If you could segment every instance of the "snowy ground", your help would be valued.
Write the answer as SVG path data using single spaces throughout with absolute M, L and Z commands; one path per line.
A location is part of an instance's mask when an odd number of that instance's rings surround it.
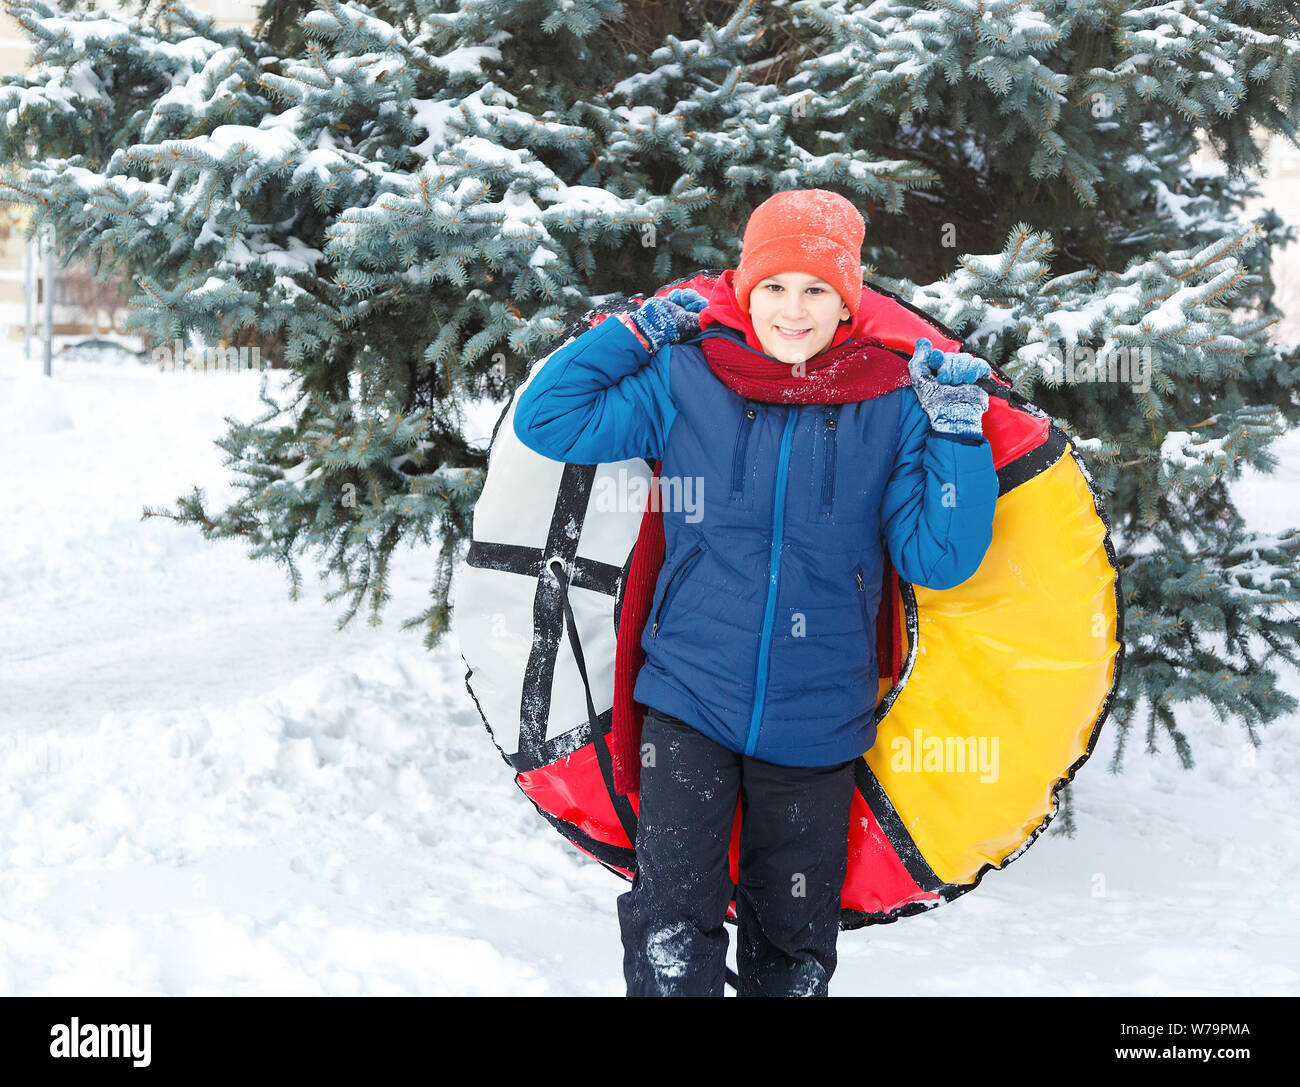
M 613 900 L 627 885 L 572 848 L 536 815 L 488 738 L 467 691 L 454 635 L 433 655 L 399 621 L 424 609 L 433 555 L 403 550 L 384 627 L 334 628 L 341 607 L 325 603 L 306 556 L 308 600 L 291 604 L 280 568 L 248 560 L 238 542 L 207 543 L 195 530 L 139 517 L 144 504 L 166 507 L 197 483 L 217 505 L 229 482 L 216 445 L 224 413 L 248 417 L 258 410 L 255 375 L 184 375 L 104 361 L 59 363 L 50 382 L 12 346 L 0 361 L 0 432 L 4 502 L 0 507 L 0 993 L 53 995 L 250 994 L 622 994 L 621 949 Z M 1131 745 L 1124 774 L 1106 772 L 1114 734 L 1107 731 L 1076 781 L 1078 837 L 1043 836 L 1023 857 L 956 902 L 892 925 L 842 933 L 834 994 L 1300 994 L 1300 822 L 1293 783 L 1300 777 L 1300 730 L 1294 717 L 1274 724 L 1253 761 L 1241 730 L 1190 710 L 1179 715 L 1199 758 L 1190 774 Z M 1300 524 L 1300 434 L 1280 444 L 1284 471 L 1258 484 L 1257 523 L 1268 528 Z

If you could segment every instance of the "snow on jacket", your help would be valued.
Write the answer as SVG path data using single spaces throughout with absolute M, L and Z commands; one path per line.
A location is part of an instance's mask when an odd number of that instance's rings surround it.
M 765 403 L 740 396 L 714 375 L 699 345 L 703 336 L 726 335 L 753 351 L 740 331 L 720 325 L 651 355 L 622 321 L 608 319 L 578 335 L 548 358 L 517 399 L 513 426 L 521 443 L 550 459 L 579 464 L 615 463 L 632 458 L 662 459 L 665 555 L 641 642 L 646 655 L 632 692 L 636 701 L 682 719 L 729 749 L 782 765 L 823 766 L 860 756 L 874 744 L 878 684 L 875 632 L 886 544 L 900 578 L 933 589 L 953 588 L 974 574 L 988 549 L 999 486 L 987 439 L 956 438 L 933 430 L 910 384 L 869 400 L 830 405 Z M 669 502 L 671 480 L 696 487 L 694 515 L 683 501 Z

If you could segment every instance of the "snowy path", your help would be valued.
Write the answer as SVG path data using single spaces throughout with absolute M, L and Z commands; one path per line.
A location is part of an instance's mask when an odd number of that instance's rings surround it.
M 164 375 L 146 367 L 64 363 L 48 385 L 12 351 L 0 364 L 4 502 L 0 514 L 0 994 L 621 994 L 621 951 L 613 902 L 626 885 L 568 845 L 532 810 L 481 726 L 453 636 L 433 655 L 397 623 L 425 607 L 432 555 L 402 551 L 383 628 L 334 629 L 341 606 L 327 604 L 305 557 L 306 600 L 291 604 L 280 568 L 248 560 L 238 542 L 208 543 L 193 529 L 138 517 L 143 504 L 167 507 L 197 482 L 216 506 L 227 485 L 216 438 L 226 412 L 249 418 L 258 408 L 254 375 Z M 1276 722 L 1252 766 L 1239 729 L 1183 712 L 1199 763 L 1189 774 L 1130 745 L 1123 775 L 1109 775 L 1110 732 L 1076 781 L 1077 838 L 1042 837 L 1023 857 L 956 902 L 914 919 L 842 934 L 835 994 L 1300 994 L 1300 826 L 1292 784 L 1300 774 L 1298 721 Z M 1258 514 L 1300 523 L 1300 439 L 1281 447 L 1287 471 L 1259 486 Z

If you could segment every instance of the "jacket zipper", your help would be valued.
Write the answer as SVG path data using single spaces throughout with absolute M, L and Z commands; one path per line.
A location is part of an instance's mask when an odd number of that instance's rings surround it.
M 698 556 L 707 548 L 707 542 L 702 538 L 681 562 L 671 576 L 667 585 L 652 625 L 652 638 L 657 637 L 657 630 L 663 613 L 674 591 L 674 587 L 683 571 L 692 565 Z
M 864 622 L 864 626 L 868 628 L 870 634 L 866 603 L 865 586 L 861 571 L 861 566 L 858 566 L 854 572 L 858 594 L 860 609 Z
M 754 756 L 765 697 L 772 625 L 775 613 L 776 593 L 779 577 L 786 486 L 790 449 L 794 426 L 799 408 L 797 406 L 788 413 L 782 438 L 774 491 L 772 519 L 772 538 L 769 557 L 769 582 L 762 634 L 755 677 L 755 699 L 745 751 L 745 755 Z
M 753 422 L 756 417 L 756 410 L 752 405 L 746 404 L 743 417 L 738 432 L 733 455 L 733 476 L 731 488 L 731 498 L 739 495 L 743 488 L 744 459 Z
M 836 464 L 836 439 L 837 427 L 836 420 L 832 412 L 828 411 L 826 417 L 825 442 L 825 463 L 822 498 L 822 513 L 829 513 L 833 502 L 834 480 Z

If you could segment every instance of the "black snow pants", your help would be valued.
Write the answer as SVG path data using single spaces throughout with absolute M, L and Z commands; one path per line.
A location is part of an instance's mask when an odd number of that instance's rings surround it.
M 736 902 L 738 996 L 825 996 L 835 967 L 855 760 L 826 767 L 785 767 L 730 751 L 680 720 L 647 707 L 643 721 L 641 784 L 634 879 L 630 890 L 617 897 L 628 996 L 723 996 L 728 941 L 724 918 L 733 894 Z M 739 846 L 739 885 L 731 883 L 728 848 L 738 795 L 742 810 Z

